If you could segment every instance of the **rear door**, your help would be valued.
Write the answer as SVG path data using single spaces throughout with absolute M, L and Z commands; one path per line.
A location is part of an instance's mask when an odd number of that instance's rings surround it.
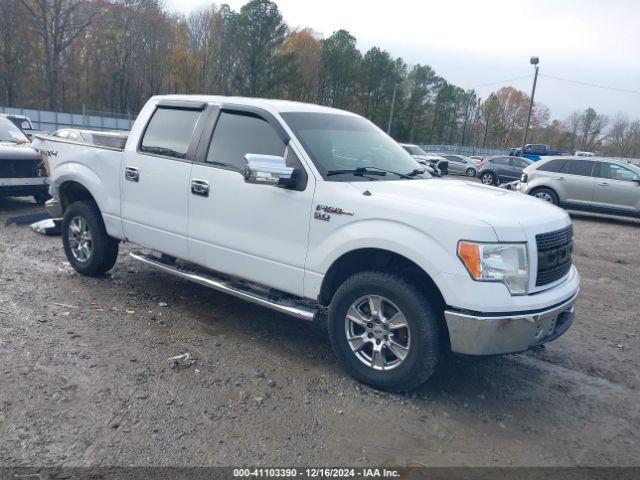
M 563 174 L 556 179 L 563 183 L 564 190 L 566 197 L 565 201 L 572 204 L 586 206 L 591 205 L 593 201 L 595 184 L 594 171 L 595 166 L 595 161 L 570 159 L 565 164 L 563 170 Z
M 187 257 L 187 250 L 189 183 L 192 165 L 202 125 L 203 110 L 205 105 L 200 103 L 172 101 L 158 104 L 142 134 L 139 144 L 133 149 L 125 151 L 120 172 L 123 198 L 122 207 L 123 226 L 126 239 L 134 243 L 183 259 Z
M 304 267 L 307 249 L 309 227 L 315 183 L 300 161 L 295 147 L 289 144 L 288 137 L 276 119 L 264 111 L 247 107 L 226 107 L 219 112 L 214 131 L 204 134 L 192 172 L 189 214 L 189 259 L 197 264 L 298 295 L 303 295 Z M 288 165 L 303 168 L 299 190 L 245 183 L 243 174 L 246 153 L 285 156 Z
M 596 176 L 594 196 L 593 202 L 595 206 L 620 210 L 631 213 L 635 212 L 637 213 L 640 206 L 640 185 L 633 180 L 637 175 L 633 170 L 618 164 L 607 162 L 598 162 L 598 168 L 596 170 Z
M 500 181 L 512 181 L 514 174 L 512 163 L 512 157 L 497 157 L 491 160 L 494 165 Z

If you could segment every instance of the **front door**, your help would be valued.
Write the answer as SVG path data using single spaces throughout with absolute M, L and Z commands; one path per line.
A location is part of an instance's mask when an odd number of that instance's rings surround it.
M 141 144 L 124 152 L 121 170 L 123 227 L 126 239 L 134 243 L 183 259 L 187 257 L 187 246 L 189 183 L 192 164 L 190 158 L 196 153 L 192 140 L 202 111 L 197 109 L 157 107 L 143 133 Z
M 631 170 L 623 166 L 616 164 L 602 161 L 597 175 L 593 202 L 595 206 L 621 210 L 629 212 L 637 212 L 640 205 L 640 185 L 633 180 L 637 174 Z
M 291 145 L 287 146 L 285 137 L 275 119 L 265 114 L 234 109 L 221 109 L 211 141 L 203 142 L 207 148 L 200 161 L 195 163 L 191 172 L 192 187 L 196 190 L 190 194 L 189 221 L 189 259 L 193 262 L 215 270 L 274 287 L 280 290 L 299 295 L 303 295 L 303 280 L 313 193 L 315 185 L 314 179 L 303 170 L 305 180 L 299 190 L 245 183 L 243 173 L 246 153 L 286 156 L 287 163 L 304 169 Z

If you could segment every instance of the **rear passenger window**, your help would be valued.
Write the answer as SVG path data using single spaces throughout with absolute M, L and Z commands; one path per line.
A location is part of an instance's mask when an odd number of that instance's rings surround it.
M 567 160 L 561 160 L 552 160 L 539 167 L 537 171 L 543 171 L 557 173 L 561 172 Z
M 568 174 L 582 176 L 591 176 L 593 168 L 594 163 L 593 161 L 579 160 L 571 160 L 567 161 L 568 165 L 564 168 Z
M 222 111 L 216 125 L 207 157 L 206 162 L 227 166 L 242 172 L 245 166 L 245 157 L 246 153 L 283 156 L 285 151 L 285 144 L 276 131 L 267 121 L 256 115 L 246 112 L 240 112 Z
M 179 158 L 186 158 L 190 142 L 198 119 L 201 113 L 199 110 L 191 110 L 171 108 L 158 108 L 153 115 L 145 131 L 140 148 L 141 151 L 153 154 Z

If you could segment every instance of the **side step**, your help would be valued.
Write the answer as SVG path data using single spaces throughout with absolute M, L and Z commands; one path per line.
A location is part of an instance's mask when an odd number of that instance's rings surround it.
M 262 291 L 256 288 L 252 288 L 249 283 L 234 281 L 227 278 L 216 277 L 214 272 L 210 271 L 204 272 L 189 269 L 188 267 L 177 264 L 164 263 L 160 258 L 139 252 L 130 252 L 130 257 L 145 264 L 174 275 L 251 302 L 307 321 L 312 321 L 320 311 L 320 307 L 312 307 L 311 303 L 301 299 L 297 300 L 295 296 L 284 295 L 278 299 L 269 298 L 268 290 Z

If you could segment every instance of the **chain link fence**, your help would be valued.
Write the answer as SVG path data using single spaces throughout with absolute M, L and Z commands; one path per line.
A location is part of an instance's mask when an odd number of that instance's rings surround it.
M 481 156 L 500 155 L 508 155 L 510 149 L 483 148 L 471 146 L 441 145 L 418 145 L 426 152 L 453 154 L 468 156 L 477 155 Z
M 22 115 L 28 116 L 33 125 L 34 129 L 51 133 L 62 128 L 74 128 L 94 130 L 116 130 L 127 131 L 131 129 L 133 122 L 135 118 L 127 115 L 117 114 L 111 114 L 104 112 L 89 111 L 83 108 L 83 113 L 70 113 L 32 109 L 0 106 L 0 113 Z

